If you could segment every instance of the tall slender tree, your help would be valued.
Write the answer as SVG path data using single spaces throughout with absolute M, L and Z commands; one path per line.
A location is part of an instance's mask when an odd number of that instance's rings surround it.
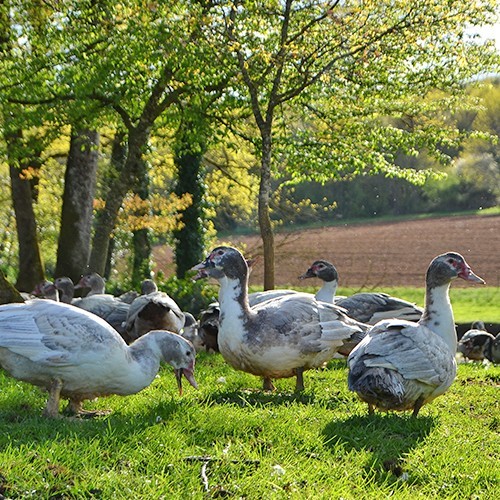
M 205 249 L 205 234 L 206 230 L 204 210 L 204 197 L 205 193 L 204 170 L 202 162 L 206 147 L 206 131 L 201 112 L 196 120 L 188 118 L 183 121 L 177 133 L 174 160 L 178 170 L 175 192 L 179 197 L 188 192 L 192 198 L 192 203 L 182 213 L 182 227 L 174 232 L 176 272 L 178 278 L 184 278 L 187 271 L 191 269 L 195 264 L 201 260 Z
M 464 80 L 494 65 L 492 47 L 472 44 L 464 34 L 467 26 L 488 23 L 496 4 L 495 0 L 483 0 L 472 3 L 466 0 L 424 2 L 411 0 L 385 1 L 376 0 L 332 2 L 291 0 L 264 2 L 235 1 L 217 5 L 221 20 L 216 26 L 224 26 L 223 36 L 239 67 L 242 100 L 251 110 L 260 136 L 254 141 L 256 153 L 260 160 L 259 223 L 264 250 L 264 289 L 274 288 L 274 249 L 273 230 L 270 219 L 271 179 L 286 171 L 294 180 L 309 178 L 323 181 L 344 174 L 352 175 L 371 172 L 411 176 L 410 172 L 398 169 L 391 160 L 396 150 L 413 152 L 425 146 L 437 154 L 441 153 L 437 145 L 457 135 L 452 129 L 445 132 L 436 126 L 435 116 L 439 111 L 462 105 L 457 99 L 436 98 L 426 102 L 421 98 L 442 89 L 450 89 L 456 94 L 462 89 Z M 387 117 L 420 116 L 419 125 L 410 133 L 399 130 Z

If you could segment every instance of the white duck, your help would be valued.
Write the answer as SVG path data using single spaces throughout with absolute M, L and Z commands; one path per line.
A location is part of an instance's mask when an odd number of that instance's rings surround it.
M 131 304 L 123 326 L 125 331 L 129 338 L 133 340 L 138 338 L 151 330 L 160 329 L 166 329 L 179 334 L 184 326 L 185 318 L 184 314 L 174 300 L 167 293 L 160 291 L 153 291 L 153 292 L 137 297 Z
M 197 387 L 194 377 L 195 351 L 191 343 L 174 333 L 165 331 L 153 331 L 128 346 L 116 331 L 103 320 L 85 311 L 60 302 L 34 299 L 23 304 L 9 304 L 0 306 L 0 366 L 13 377 L 49 390 L 49 397 L 44 412 L 44 416 L 55 417 L 59 416 L 59 402 L 61 397 L 69 399 L 68 409 L 74 413 L 80 412 L 83 400 L 112 394 L 127 395 L 136 393 L 149 385 L 157 374 L 161 360 L 173 366 L 180 391 L 182 390 L 181 377 L 185 376 L 192 386 Z
M 321 288 L 315 295 L 317 299 L 329 302 L 333 302 L 337 305 L 346 309 L 351 317 L 359 321 L 372 325 L 384 319 L 396 318 L 411 321 L 418 321 L 423 313 L 423 309 L 408 301 L 382 293 L 371 293 L 367 292 L 357 293 L 347 297 L 340 297 L 336 296 L 336 292 L 338 285 L 338 274 L 337 270 L 333 264 L 325 260 L 317 260 L 311 266 L 299 279 L 303 279 L 315 277 L 319 278 L 324 282 Z
M 248 301 L 248 266 L 241 253 L 233 247 L 221 246 L 213 249 L 206 260 L 192 268 L 201 271 L 203 277 L 209 275 L 220 282 L 219 300 L 220 314 L 219 320 L 218 347 L 224 359 L 236 369 L 264 377 L 264 389 L 273 389 L 271 379 L 284 378 L 296 376 L 296 390 L 303 390 L 303 371 L 321 366 L 332 358 L 339 351 L 352 349 L 353 345 L 363 336 L 367 326 L 349 318 L 342 310 L 334 305 L 321 302 L 308 295 L 299 293 L 278 297 L 259 304 L 251 308 Z
M 413 410 L 413 416 L 417 415 L 421 407 L 446 391 L 452 383 L 456 375 L 455 355 L 457 347 L 457 340 L 452 308 L 449 299 L 449 287 L 452 280 L 458 277 L 468 281 L 485 284 L 483 280 L 474 274 L 461 255 L 453 252 L 449 252 L 436 257 L 429 266 L 426 276 L 426 296 L 424 313 L 417 323 L 400 320 L 384 320 L 373 326 L 366 337 L 353 349 L 348 358 L 348 387 L 368 404 L 369 412 L 373 413 L 375 407 L 385 411 L 390 410 Z

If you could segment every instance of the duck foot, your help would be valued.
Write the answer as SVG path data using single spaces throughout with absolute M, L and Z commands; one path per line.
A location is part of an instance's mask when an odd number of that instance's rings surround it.
M 60 394 L 63 386 L 62 381 L 56 377 L 51 383 L 49 390 L 49 396 L 47 401 L 46 406 L 42 413 L 43 417 L 56 418 L 60 418 L 59 409 Z
M 275 391 L 276 389 L 270 377 L 264 377 L 263 380 L 263 390 L 268 391 Z
M 101 416 L 105 416 L 111 413 L 111 410 L 84 410 L 82 407 L 82 402 L 80 401 L 70 400 L 66 408 L 65 407 L 64 413 L 68 415 L 76 418 L 89 419 Z
M 304 386 L 303 375 L 304 369 L 302 368 L 297 368 L 296 370 L 295 368 L 296 379 L 296 383 L 295 392 L 301 392 L 304 390 Z
M 104 410 L 97 410 L 93 411 L 87 410 L 82 410 L 75 415 L 76 418 L 86 419 L 90 419 L 98 417 L 106 416 L 112 413 L 112 410 L 108 409 Z

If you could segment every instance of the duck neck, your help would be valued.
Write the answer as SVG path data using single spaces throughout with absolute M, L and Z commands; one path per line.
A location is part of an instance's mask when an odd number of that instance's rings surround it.
M 232 278 L 224 277 L 219 280 L 220 285 L 219 298 L 220 309 L 223 317 L 233 314 L 241 315 L 242 311 L 247 316 L 250 312 L 250 308 L 248 298 L 248 289 L 247 285 L 248 281 L 248 277 L 241 278 Z
M 128 346 L 128 351 L 132 359 L 141 366 L 141 369 L 150 376 L 152 380 L 159 370 L 161 357 L 161 353 L 156 340 L 156 331 L 140 337 Z
M 315 298 L 323 302 L 333 303 L 338 285 L 338 280 L 333 280 L 331 281 L 324 281 L 322 286 L 315 295 Z
M 427 287 L 426 291 L 425 306 L 424 312 L 419 322 L 420 324 L 425 326 L 434 332 L 442 338 L 448 346 L 451 352 L 456 352 L 457 346 L 457 340 L 454 320 L 452 308 L 449 297 L 449 288 L 450 284 L 433 287 Z
M 69 284 L 59 289 L 61 302 L 67 303 L 71 303 L 71 302 L 74 297 L 74 289 Z

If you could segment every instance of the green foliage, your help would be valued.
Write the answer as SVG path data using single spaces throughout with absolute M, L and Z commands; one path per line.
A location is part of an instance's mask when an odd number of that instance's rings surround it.
M 191 278 L 180 278 L 173 276 L 165 279 L 159 274 L 157 278 L 157 282 L 159 289 L 169 294 L 176 302 L 182 310 L 192 313 L 196 318 L 201 311 L 207 307 L 211 302 L 218 300 L 218 287 L 209 284 L 204 280 L 193 281 Z

